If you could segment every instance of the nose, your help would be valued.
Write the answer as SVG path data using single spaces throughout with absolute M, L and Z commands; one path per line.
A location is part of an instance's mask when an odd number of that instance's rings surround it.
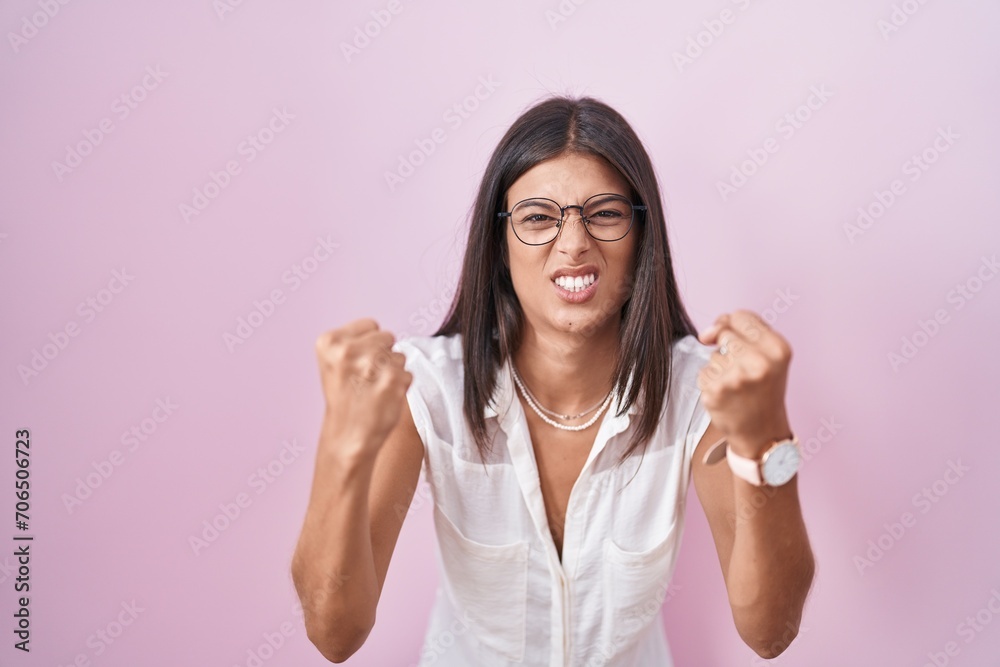
M 568 254 L 577 254 L 589 248 L 593 240 L 590 235 L 583 220 L 580 209 L 574 207 L 566 210 L 554 244 Z

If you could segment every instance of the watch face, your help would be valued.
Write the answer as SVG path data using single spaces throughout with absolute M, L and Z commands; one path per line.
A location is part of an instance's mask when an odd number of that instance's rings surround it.
M 786 441 L 772 448 L 762 466 L 762 475 L 766 483 L 772 486 L 779 486 L 788 482 L 795 474 L 799 466 L 801 457 L 798 447 L 792 441 Z

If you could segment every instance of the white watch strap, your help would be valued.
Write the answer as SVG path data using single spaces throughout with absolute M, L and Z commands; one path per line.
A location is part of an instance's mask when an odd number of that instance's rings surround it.
M 710 446 L 703 459 L 704 463 L 709 465 L 717 463 L 725 456 L 733 474 L 756 486 L 761 486 L 763 482 L 760 476 L 760 469 L 757 461 L 738 455 L 729 447 L 726 439 L 722 438 Z
M 732 448 L 727 446 L 726 457 L 733 474 L 756 486 L 760 486 L 764 483 L 760 475 L 760 468 L 759 464 L 756 460 L 744 457 L 735 453 Z

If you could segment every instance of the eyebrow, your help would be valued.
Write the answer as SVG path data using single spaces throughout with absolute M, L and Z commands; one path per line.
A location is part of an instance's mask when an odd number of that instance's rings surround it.
M 599 203 L 604 200 L 613 197 L 623 197 L 627 199 L 631 198 L 627 195 L 616 193 L 600 192 L 602 193 L 596 193 L 583 200 L 583 204 L 593 199 L 595 203 Z M 533 200 L 542 199 L 553 202 L 555 202 L 555 200 L 548 197 L 536 196 L 530 197 L 520 201 L 524 202 Z
M 598 193 L 585 200 L 585 203 L 591 199 L 598 203 L 599 203 L 605 199 L 609 199 L 613 197 L 623 197 L 627 199 L 631 199 L 626 195 L 619 194 L 615 193 Z M 603 194 L 603 199 L 599 197 Z

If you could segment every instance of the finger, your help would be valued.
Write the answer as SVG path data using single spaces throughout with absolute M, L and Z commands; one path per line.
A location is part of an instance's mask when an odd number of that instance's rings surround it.
M 702 332 L 697 338 L 705 345 L 711 345 L 716 344 L 716 341 L 720 327 L 728 323 L 729 319 L 729 314 L 723 314 L 716 318 L 715 322 Z
M 400 370 L 404 369 L 406 361 L 406 355 L 395 351 L 387 353 L 384 357 L 380 357 L 380 361 L 392 367 Z
M 335 342 L 346 340 L 350 340 L 369 331 L 378 330 L 378 326 L 376 322 L 368 317 L 363 319 L 355 320 L 341 327 L 324 331 L 317 338 L 315 344 L 318 353 L 323 353 L 329 349 Z
M 716 345 L 720 348 L 725 347 L 730 350 L 734 351 L 738 349 L 742 349 L 750 340 L 749 336 L 739 335 L 740 329 L 737 325 L 733 314 L 728 314 L 721 317 L 713 324 L 709 330 L 710 336 L 710 342 L 705 343 L 709 345 Z
M 370 382 L 374 380 L 378 376 L 379 370 L 378 365 L 371 363 L 365 363 L 360 366 L 358 373 L 365 381 Z
M 760 353 L 763 339 L 759 329 L 748 333 L 746 327 L 738 327 L 732 322 L 720 328 L 717 334 L 716 339 L 719 349 L 726 347 L 727 355 L 739 356 L 748 351 L 752 351 Z
M 735 329 L 739 330 L 748 340 L 755 341 L 773 332 L 758 314 L 753 311 L 746 309 L 741 309 L 736 311 L 732 315 L 730 325 Z
M 371 330 L 360 335 L 357 340 L 362 343 L 365 349 L 373 347 L 378 349 L 382 352 L 387 353 L 395 343 L 395 335 L 391 332 L 383 330 Z
M 725 374 L 734 373 L 749 378 L 759 378 L 766 374 L 773 360 L 769 356 L 761 347 L 759 340 L 754 341 L 736 329 L 727 327 L 720 330 L 719 339 L 726 346 L 726 354 L 721 354 L 722 346 L 716 350 L 711 359 L 725 365 Z
M 710 359 L 728 369 L 734 366 L 749 351 L 753 351 L 754 343 L 730 325 L 724 325 L 719 328 L 715 336 L 715 342 L 717 346 Z
M 363 335 L 369 332 L 379 330 L 377 322 L 371 318 L 362 318 L 349 322 L 333 332 L 345 337 L 351 338 Z
M 767 358 L 777 360 L 783 357 L 786 344 L 783 338 L 762 319 L 757 313 L 747 310 L 741 310 L 734 313 L 732 324 L 733 328 L 741 332 L 746 339 L 755 344 L 757 349 Z

